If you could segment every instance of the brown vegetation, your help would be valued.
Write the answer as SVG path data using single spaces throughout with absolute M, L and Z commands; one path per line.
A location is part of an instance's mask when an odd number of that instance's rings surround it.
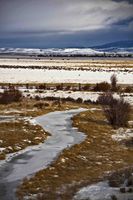
M 105 93 L 101 95 L 100 95 L 98 99 L 98 102 L 103 105 L 102 106 L 104 113 L 108 121 L 111 125 L 115 127 L 119 127 L 128 126 L 128 122 L 130 118 L 131 107 L 129 103 L 127 102 L 121 97 L 118 99 L 114 98 L 112 94 L 113 93 Z
M 21 100 L 22 98 L 22 93 L 20 91 L 13 88 L 14 89 L 4 90 L 4 92 L 0 94 L 0 104 L 8 104 L 13 102 L 17 102 Z
M 106 122 L 103 112 L 100 110 L 89 110 L 78 115 L 74 117 L 74 126 L 78 127 L 80 131 L 85 132 L 87 137 L 85 141 L 72 147 L 69 151 L 69 149 L 64 150 L 57 160 L 46 169 L 40 171 L 33 177 L 29 179 L 25 179 L 23 184 L 20 187 L 17 192 L 19 199 L 23 199 L 24 195 L 37 194 L 36 199 L 43 199 L 47 200 L 52 199 L 59 199 L 68 200 L 72 199 L 74 194 L 80 187 L 99 181 L 103 177 L 105 173 L 110 171 L 115 170 L 132 165 L 133 161 L 133 155 L 132 157 L 133 150 L 131 149 L 125 148 L 112 140 L 111 135 L 113 134 L 111 126 Z M 94 107 L 90 105 L 88 108 Z M 100 108 L 96 106 L 98 109 Z

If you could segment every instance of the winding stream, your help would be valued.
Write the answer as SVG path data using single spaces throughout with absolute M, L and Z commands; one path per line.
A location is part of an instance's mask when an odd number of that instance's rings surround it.
M 33 175 L 36 172 L 40 170 L 45 168 L 53 162 L 61 152 L 64 149 L 81 142 L 85 139 L 85 135 L 77 130 L 77 128 L 72 127 L 72 123 L 71 118 L 75 115 L 82 111 L 86 110 L 87 109 L 79 108 L 81 109 L 76 109 L 65 111 L 60 111 L 52 112 L 42 116 L 35 118 L 36 123 L 42 126 L 45 130 L 51 134 L 51 135 L 44 143 L 39 145 L 34 148 L 30 149 L 19 155 L 14 156 L 11 160 L 7 162 L 0 167 L 0 200 L 15 200 L 15 193 L 16 187 L 20 184 L 24 177 L 28 177 Z

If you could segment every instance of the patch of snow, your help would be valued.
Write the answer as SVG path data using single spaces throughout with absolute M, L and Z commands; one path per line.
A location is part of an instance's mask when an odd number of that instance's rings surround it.
M 95 56 L 99 56 L 102 55 L 103 57 L 105 52 L 107 56 L 108 55 L 114 55 L 118 54 L 124 56 L 128 55 L 132 55 L 133 51 L 133 48 L 131 47 L 121 48 L 115 47 L 112 47 L 108 48 L 51 48 L 43 49 L 21 48 L 0 48 L 0 53 L 2 54 L 6 54 L 4 53 L 11 55 L 9 54 L 20 55 L 41 55 L 50 56 L 48 55 L 55 56 L 73 56 L 71 55 L 78 56 L 91 56 L 91 55 Z
M 33 91 L 32 90 L 32 89 L 27 92 L 22 94 L 26 97 L 29 93 L 31 97 L 35 98 L 35 96 L 39 96 L 40 98 L 51 97 L 56 97 L 65 98 L 70 97 L 76 100 L 76 99 L 80 98 L 84 100 L 84 101 L 86 100 L 90 100 L 96 102 L 99 95 L 103 93 L 101 92 L 94 92 L 78 91 L 60 91 L 46 90 L 41 93 Z M 133 93 L 127 93 L 125 94 L 127 95 L 123 94 L 123 98 L 132 105 L 133 105 Z M 119 95 L 115 93 L 114 96 L 115 98 L 119 98 Z M 95 108 L 94 109 L 95 111 Z
M 29 119 L 29 122 L 33 125 L 37 125 L 37 123 L 35 119 L 33 118 L 34 119 Z
M 120 141 L 125 140 L 132 138 L 133 138 L 133 129 L 126 129 L 126 130 L 123 128 L 119 128 L 116 132 L 116 134 L 112 135 L 112 139 L 116 141 Z
M 26 69 L 16 68 L 18 69 L 10 68 L 0 68 L 0 74 L 1 74 L 0 78 L 0 82 L 5 83 L 34 83 L 44 83 L 42 82 L 49 83 L 98 83 L 104 81 L 110 82 L 110 76 L 114 74 L 114 71 L 100 71 L 96 70 L 94 71 L 70 70 L 61 70 L 63 69 L 57 70 L 58 69 L 51 70 L 45 69 L 47 70 L 41 69 Z M 131 71 L 130 73 L 122 71 L 116 71 L 115 73 L 117 76 L 119 85 L 120 84 L 133 84 L 133 74 Z
M 6 148 L 4 148 L 0 147 L 0 152 L 4 151 Z
M 4 123 L 5 122 L 9 122 L 15 120 L 15 116 L 11 115 L 0 115 L 0 124 L 1 122 Z
M 101 182 L 91 185 L 90 185 L 79 190 L 74 197 L 73 200 L 112 200 L 112 197 L 114 194 L 117 198 L 117 200 L 131 200 L 133 199 L 132 196 L 133 198 L 133 193 L 122 193 L 120 192 L 120 188 L 114 187 L 110 187 L 107 181 L 103 181 L 105 182 Z

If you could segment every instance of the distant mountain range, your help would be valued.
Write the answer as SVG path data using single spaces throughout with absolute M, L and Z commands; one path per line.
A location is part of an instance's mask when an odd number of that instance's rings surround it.
M 90 48 L 58 48 L 40 49 L 21 48 L 0 48 L 0 55 L 9 55 L 34 56 L 40 57 L 51 56 L 99 56 L 103 57 L 108 56 L 120 56 L 124 57 L 130 56 L 128 57 L 133 57 L 133 41 L 118 41 L 120 42 L 115 42 L 102 45 L 98 46 L 94 46 Z
M 93 46 L 90 48 L 99 48 L 97 49 L 102 48 L 133 48 L 133 40 L 128 40 L 124 41 L 119 41 L 110 43 L 102 44 L 104 45 Z

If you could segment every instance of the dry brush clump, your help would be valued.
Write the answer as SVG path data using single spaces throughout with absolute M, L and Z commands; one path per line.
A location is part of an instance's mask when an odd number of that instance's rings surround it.
M 126 127 L 128 126 L 128 122 L 130 118 L 130 114 L 131 108 L 130 104 L 127 102 L 121 97 L 117 99 L 113 97 L 112 93 L 107 93 L 100 95 L 98 98 L 98 103 L 100 103 L 102 105 L 104 113 L 107 119 L 112 126 L 117 127 Z
M 133 87 L 131 86 L 127 86 L 124 91 L 126 93 L 132 93 L 133 91 Z
M 95 91 L 99 91 L 100 92 L 101 91 L 105 92 L 110 90 L 111 88 L 110 84 L 106 82 L 100 82 L 102 83 L 98 83 L 94 86 L 93 90 Z
M 116 92 L 118 88 L 117 87 L 117 81 L 118 81 L 116 76 L 117 75 L 113 74 L 110 79 L 111 83 L 111 90 L 115 92 Z
M 0 94 L 0 104 L 8 104 L 13 102 L 17 102 L 21 100 L 22 96 L 22 93 L 18 90 L 14 89 L 10 89 L 8 90 L 4 90 L 4 92 Z
M 120 86 L 118 86 L 117 81 L 118 83 L 117 77 L 114 73 L 110 78 L 110 83 L 109 83 L 105 81 L 104 82 L 96 83 L 97 84 L 93 87 L 93 91 L 96 91 L 101 92 L 99 91 L 106 92 L 110 92 L 108 91 L 112 92 L 116 92 L 121 90 Z

